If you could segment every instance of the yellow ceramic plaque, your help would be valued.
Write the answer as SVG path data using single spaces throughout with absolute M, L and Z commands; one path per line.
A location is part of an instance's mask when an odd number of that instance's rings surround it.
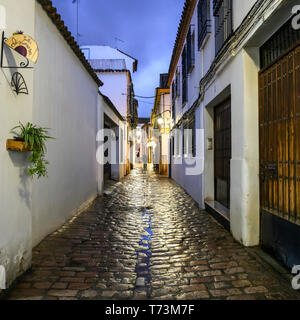
M 23 34 L 15 34 L 7 40 L 5 42 L 8 46 L 22 55 L 31 61 L 35 63 L 36 63 L 38 58 L 39 52 L 37 44 L 30 36 Z

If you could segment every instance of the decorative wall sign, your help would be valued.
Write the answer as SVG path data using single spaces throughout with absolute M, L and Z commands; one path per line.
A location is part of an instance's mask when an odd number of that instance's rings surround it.
M 15 72 L 12 77 L 11 85 L 13 89 L 16 93 L 17 95 L 20 94 L 28 94 L 28 91 L 26 83 L 23 77 L 19 72 Z
M 17 69 L 32 68 L 29 65 L 29 60 L 36 64 L 39 54 L 39 50 L 36 42 L 30 36 L 26 35 L 21 31 L 16 31 L 9 39 L 5 38 L 4 31 L 2 34 L 1 62 L 1 68 Z M 7 65 L 9 66 L 3 66 L 4 50 L 4 45 L 6 45 L 13 50 L 26 59 L 26 62 L 22 62 L 17 66 Z M 22 94 L 28 94 L 28 89 L 24 77 L 18 72 L 14 72 L 12 76 L 11 85 L 13 89 L 17 95 Z
M 2 34 L 2 38 L 1 61 L 1 68 L 29 68 L 29 60 L 36 63 L 38 58 L 39 52 L 38 47 L 35 41 L 29 36 L 25 35 L 20 31 L 13 34 L 13 36 L 8 39 L 4 36 L 4 31 Z M 10 65 L 6 66 L 3 65 L 4 51 L 4 45 L 6 45 L 10 48 L 16 52 L 26 60 L 20 63 L 19 66 L 14 66 Z
M 5 41 L 5 44 L 9 46 L 9 47 L 25 57 L 34 63 L 36 63 L 38 58 L 39 52 L 39 50 L 37 44 L 33 38 L 20 32 L 19 33 L 15 33 L 15 34 Z

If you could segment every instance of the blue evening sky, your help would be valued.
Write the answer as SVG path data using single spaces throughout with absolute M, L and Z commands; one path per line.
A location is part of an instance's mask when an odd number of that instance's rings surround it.
M 159 73 L 168 73 L 168 69 L 184 3 L 184 0 L 66 0 L 53 0 L 53 4 L 58 10 L 69 29 L 77 39 L 77 1 L 79 1 L 79 45 L 107 45 L 113 47 L 117 47 L 121 50 L 133 56 L 139 60 L 138 72 L 134 74 L 133 79 L 135 87 L 135 94 L 142 96 L 153 96 L 155 92 L 155 88 L 159 85 Z M 139 117 L 149 117 L 153 104 L 154 99 L 145 99 L 139 98 Z

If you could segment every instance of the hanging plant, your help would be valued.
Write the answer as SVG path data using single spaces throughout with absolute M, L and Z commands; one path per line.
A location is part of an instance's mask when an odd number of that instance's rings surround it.
M 44 128 L 36 126 L 31 123 L 28 123 L 24 126 L 21 122 L 19 125 L 11 129 L 11 133 L 17 135 L 13 138 L 18 141 L 23 141 L 25 150 L 32 151 L 32 153 L 29 159 L 31 163 L 31 166 L 28 170 L 28 175 L 32 177 L 36 176 L 37 178 L 46 177 L 47 175 L 47 166 L 50 163 L 45 159 L 46 149 L 45 141 L 48 139 L 55 139 L 49 136 L 48 133 L 49 128 Z

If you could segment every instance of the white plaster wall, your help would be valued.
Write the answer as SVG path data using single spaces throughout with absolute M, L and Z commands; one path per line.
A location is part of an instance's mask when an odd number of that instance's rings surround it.
M 28 269 L 31 263 L 31 219 L 31 209 L 32 205 L 31 200 L 32 187 L 31 180 L 26 174 L 26 170 L 28 154 L 24 153 L 8 151 L 6 149 L 6 139 L 14 137 L 9 133 L 11 128 L 17 125 L 19 121 L 25 123 L 32 120 L 33 80 L 34 70 L 22 70 L 20 71 L 24 77 L 28 87 L 29 95 L 16 95 L 12 90 L 10 86 L 12 72 L 17 71 L 13 69 L 1 69 L 0 76 L 0 123 L 0 230 L 0 265 L 4 265 L 6 272 L 6 285 L 9 286 L 15 278 Z M 16 30 L 23 30 L 23 32 L 34 37 L 35 28 L 34 21 L 35 5 L 33 0 L 25 0 L 19 1 L 13 0 L 0 0 L 0 5 L 4 5 L 6 12 L 6 20 L 7 28 L 5 32 L 6 37 L 10 37 Z M 4 51 L 6 56 L 10 51 L 9 49 Z
M 121 73 L 117 72 L 106 72 L 104 73 L 97 73 L 99 77 L 104 84 L 101 88 L 101 92 L 105 95 L 109 97 L 109 98 L 113 103 L 121 115 L 126 118 L 127 116 L 127 73 L 125 72 Z
M 117 162 L 116 164 L 112 164 L 112 179 L 117 180 L 118 180 L 122 179 L 125 175 L 125 166 L 124 164 L 126 152 L 127 148 L 126 147 L 125 133 L 127 125 L 126 126 L 126 121 L 121 121 L 121 120 L 113 111 L 109 106 L 104 103 L 104 105 L 103 112 L 119 127 L 117 128 L 116 129 L 116 136 L 118 137 L 117 146 L 118 149 L 117 154 Z M 122 144 L 120 139 L 121 135 L 121 128 L 123 131 L 123 135 L 124 139 Z M 123 162 L 120 158 L 121 154 L 121 148 L 123 148 Z
M 182 153 L 182 141 L 180 141 L 180 154 L 176 156 L 176 147 L 175 150 L 175 156 L 172 156 L 172 177 L 179 185 L 183 187 L 192 198 L 198 203 L 201 208 L 204 208 L 203 189 L 203 171 L 204 167 L 203 158 L 204 150 L 203 152 L 204 145 L 203 136 L 199 135 L 196 135 L 196 157 L 188 156 L 188 158 L 183 158 Z M 201 122 L 202 114 L 201 109 L 199 106 L 195 111 L 195 125 L 196 129 L 203 129 Z M 194 171 L 191 173 L 187 171 L 195 166 L 188 164 L 194 162 L 197 161 L 198 170 Z M 176 161 L 180 161 L 178 165 Z M 181 133 L 182 131 L 182 125 L 181 127 Z
M 239 26 L 242 22 L 245 16 L 246 16 L 253 6 L 257 1 L 258 0 L 233 0 L 233 30 L 235 31 Z
M 234 238 L 247 246 L 259 245 L 259 161 L 258 96 L 259 47 L 245 47 L 232 57 L 218 71 L 215 78 L 206 89 L 203 103 L 205 107 L 229 85 L 231 86 L 232 144 L 230 205 L 231 229 Z M 214 170 L 213 166 L 214 156 L 213 151 L 206 150 L 205 155 L 205 199 L 214 200 Z M 265 18 L 252 30 L 244 44 L 250 43 L 260 45 L 266 41 L 270 35 L 269 21 L 264 21 Z M 234 29 L 238 27 L 256 1 L 235 0 L 233 9 Z M 207 139 L 213 137 L 213 108 L 205 108 L 205 133 Z M 270 24 L 274 25 L 273 32 L 285 21 L 286 12 L 290 8 L 282 7 L 280 15 L 281 19 L 274 21 Z M 280 2 L 276 0 L 276 5 L 266 12 L 266 17 L 270 18 L 277 8 Z M 204 51 L 205 56 L 213 55 L 208 46 Z M 209 41 L 213 41 L 213 36 Z M 205 69 L 209 68 L 208 64 Z
M 202 177 L 189 177 L 184 175 L 185 165 L 172 165 L 172 176 L 195 200 L 201 203 L 205 200 L 214 200 L 214 150 L 207 150 L 207 138 L 213 138 L 213 109 L 205 107 L 227 87 L 231 85 L 232 121 L 232 149 L 231 172 L 231 229 L 235 238 L 246 245 L 257 245 L 259 240 L 259 203 L 258 164 L 258 96 L 257 85 L 258 63 L 258 52 L 256 48 L 250 48 L 245 51 L 241 51 L 221 68 L 216 74 L 215 78 L 206 89 L 204 99 L 197 111 L 196 123 L 199 128 L 205 127 L 205 139 L 202 145 L 205 146 L 205 163 L 204 182 L 202 186 Z M 213 1 L 211 0 L 211 10 L 212 22 L 211 33 L 204 42 L 200 51 L 196 50 L 195 58 L 196 64 L 193 72 L 188 77 L 188 103 L 182 108 L 182 94 L 180 85 L 180 97 L 175 100 L 176 123 L 196 99 L 199 92 L 199 81 L 208 71 L 215 57 L 215 41 L 214 36 L 215 30 L 214 19 L 212 15 Z M 235 31 L 257 0 L 233 0 L 233 27 Z M 191 23 L 195 25 L 196 39 L 198 38 L 197 15 L 197 10 L 195 10 Z M 181 71 L 181 57 L 178 62 Z M 182 151 L 180 146 L 180 158 L 182 155 Z M 199 148 L 199 142 L 196 147 Z
M 197 5 L 190 23 L 195 26 L 195 65 L 191 72 L 188 75 L 188 102 L 182 107 L 182 69 L 181 56 L 178 62 L 178 66 L 180 70 L 180 95 L 175 102 L 175 122 L 181 119 L 184 113 L 189 110 L 199 95 L 199 83 L 203 75 L 203 63 L 204 59 L 208 59 L 210 63 L 213 59 L 211 56 L 207 57 L 204 53 L 204 49 L 202 48 L 199 52 L 198 48 Z M 203 169 L 199 174 L 191 175 L 187 175 L 186 171 L 189 166 L 186 163 L 184 158 L 182 161 L 182 147 L 180 147 L 180 155 L 176 156 L 183 164 L 174 164 L 174 157 L 171 158 L 173 163 L 171 171 L 173 179 L 186 190 L 199 205 L 200 207 L 204 208 L 203 189 Z M 199 106 L 195 111 L 196 129 L 203 129 L 203 123 L 204 123 L 202 110 Z M 204 141 L 198 137 L 196 139 L 197 161 L 201 161 L 201 154 L 203 158 L 204 150 Z M 209 45 L 208 41 L 209 37 L 204 42 L 203 46 L 205 48 Z M 176 75 L 175 73 L 173 80 L 175 81 Z M 190 161 L 193 160 L 190 156 Z
M 161 96 L 160 102 L 158 108 L 158 114 L 162 114 L 162 118 L 164 119 L 164 124 L 161 125 L 162 130 L 165 126 L 166 129 L 170 127 L 171 113 L 167 111 L 171 111 L 171 95 L 166 93 Z M 161 153 L 161 159 L 164 163 L 168 163 L 169 159 L 169 155 L 168 151 L 169 148 L 168 143 L 169 135 L 169 133 L 162 134 L 162 141 L 160 153 Z
M 258 149 L 258 90 L 257 86 L 258 80 L 258 67 L 255 61 L 244 51 L 240 51 L 217 75 L 215 79 L 207 89 L 205 93 L 204 103 L 205 107 L 229 85 L 231 86 L 231 110 L 232 132 L 232 152 L 231 167 L 230 212 L 231 230 L 234 237 L 245 245 L 257 245 L 259 241 L 259 212 Z M 210 200 L 214 200 L 214 192 L 213 151 L 205 150 L 205 199 Z M 213 137 L 213 109 L 207 109 L 205 114 L 206 138 Z M 257 58 L 257 53 L 250 50 L 251 54 Z M 229 77 L 234 74 L 234 78 Z
M 97 141 L 97 151 L 96 155 L 98 170 L 98 192 L 99 196 L 102 196 L 104 191 L 104 167 L 103 163 L 104 152 L 104 148 L 103 144 L 101 140 L 101 132 L 104 128 L 104 110 L 106 106 L 106 104 L 103 98 L 100 94 L 100 91 L 98 95 L 97 112 L 97 130 L 98 130 L 96 139 Z
M 144 127 L 142 127 L 141 144 L 141 160 L 143 163 L 147 163 L 148 159 L 148 149 L 147 145 L 148 141 L 148 132 L 147 134 L 148 127 L 146 126 Z
M 183 47 L 181 52 L 177 67 L 179 67 L 180 73 L 180 96 L 176 99 L 175 103 L 176 123 L 180 119 L 185 112 L 191 107 L 193 103 L 197 98 L 199 94 L 199 82 L 202 77 L 202 52 L 198 50 L 198 33 L 197 20 L 198 18 L 197 13 L 197 9 L 195 9 L 191 22 L 191 24 L 195 26 L 195 65 L 191 72 L 188 75 L 188 100 L 186 104 L 182 107 L 182 61 L 181 57 L 183 49 Z M 175 81 L 176 77 L 176 73 L 172 80 Z
M 96 147 L 98 90 L 97 85 L 85 69 L 39 4 L 36 4 L 36 39 L 40 49 L 39 62 L 35 69 L 34 84 L 35 88 L 33 118 L 35 123 L 41 126 L 52 128 L 50 132 L 56 139 L 47 143 L 48 150 L 47 157 L 50 163 L 49 170 L 49 177 L 33 181 L 33 245 L 38 244 L 45 236 L 58 228 L 84 204 L 88 205 L 97 195 L 98 185 L 98 180 L 96 156 Z

